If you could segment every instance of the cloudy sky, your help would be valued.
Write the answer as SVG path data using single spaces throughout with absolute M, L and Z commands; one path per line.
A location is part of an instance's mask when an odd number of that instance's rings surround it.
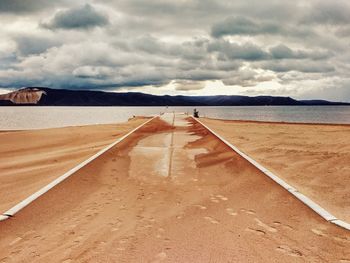
M 211 95 L 218 94 L 263 95 L 275 95 L 290 96 L 300 99 L 318 98 L 350 102 L 350 1 L 346 0 L 287 0 L 239 0 L 235 1 L 205 0 L 110 0 L 101 1 L 59 0 L 54 1 L 38 0 L 0 0 L 0 92 L 26 86 L 45 86 L 54 88 L 87 89 L 117 91 L 138 91 L 155 94 Z

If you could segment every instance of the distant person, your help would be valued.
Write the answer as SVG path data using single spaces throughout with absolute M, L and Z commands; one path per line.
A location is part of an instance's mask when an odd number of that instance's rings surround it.
M 198 109 L 194 109 L 193 114 L 193 115 L 195 118 L 199 118 L 199 111 L 196 110 Z

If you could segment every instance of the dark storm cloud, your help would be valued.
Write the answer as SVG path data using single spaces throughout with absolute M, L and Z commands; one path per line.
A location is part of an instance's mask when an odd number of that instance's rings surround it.
M 252 43 L 239 44 L 230 42 L 225 40 L 214 40 L 208 44 L 207 48 L 208 52 L 215 52 L 226 59 L 233 60 L 238 59 L 248 61 L 274 60 L 289 59 L 308 59 L 319 60 L 327 58 L 331 56 L 331 52 L 321 51 L 316 51 L 294 50 L 283 44 L 278 45 L 265 50 L 261 47 Z
M 286 46 L 282 44 L 281 44 L 270 49 L 270 52 L 273 57 L 277 59 L 292 58 L 302 58 L 304 57 L 302 53 L 300 52 L 294 52 L 293 50 Z
M 47 37 L 36 36 L 28 35 L 20 35 L 16 37 L 15 36 L 15 40 L 17 45 L 19 55 L 24 56 L 32 55 L 36 54 L 40 54 L 44 52 L 48 49 L 55 46 L 58 46 L 60 42 L 58 40 L 54 40 Z
M 197 18 L 201 19 L 203 15 L 210 16 L 215 16 L 219 17 L 226 14 L 230 14 L 228 8 L 231 5 L 225 1 L 201 0 L 188 0 L 184 1 L 162 0 L 150 0 L 146 1 L 142 0 L 120 0 L 116 1 L 112 0 L 107 0 L 106 2 L 125 13 L 144 17 L 162 18 L 166 17 L 168 19 L 177 18 L 181 18 L 178 23 L 184 22 L 180 20 L 186 20 L 191 17 L 194 22 Z
M 260 65 L 262 68 L 270 70 L 276 72 L 283 72 L 296 71 L 306 73 L 324 73 L 331 72 L 335 71 L 335 67 L 326 63 L 319 63 L 319 61 L 301 61 L 295 60 L 289 61 L 291 60 L 287 61 L 274 61 L 264 62 Z
M 269 49 L 270 55 L 271 53 L 272 58 L 277 59 L 306 59 L 308 58 L 316 60 L 325 59 L 331 56 L 331 52 L 319 51 L 311 51 L 311 52 L 300 50 L 293 50 L 287 46 L 283 44 L 279 44 L 279 45 L 273 47 Z
M 65 2 L 63 1 L 56 1 L 36 0 L 1 0 L 0 3 L 0 13 L 24 13 L 37 12 L 41 10 L 54 7 L 58 5 L 62 2 Z
M 335 1 L 319 1 L 314 5 L 309 6 L 309 12 L 301 19 L 301 23 L 312 24 L 327 24 L 336 25 L 349 24 L 350 22 L 349 9 L 350 11 L 350 2 L 346 0 L 339 0 Z
M 222 40 L 223 41 L 214 41 L 208 45 L 208 51 L 211 52 L 217 52 L 217 53 L 226 57 L 229 59 L 240 59 L 250 61 L 263 60 L 268 58 L 269 54 L 256 45 L 251 43 L 243 44 L 230 43 L 230 42 Z
M 316 36 L 316 32 L 305 27 L 300 25 L 290 25 L 282 22 L 278 20 L 269 21 L 264 18 L 260 20 L 255 20 L 251 18 L 239 16 L 235 17 L 230 17 L 227 18 L 214 24 L 211 29 L 211 35 L 217 38 L 225 36 L 246 36 L 271 35 L 291 37 L 295 38 L 308 37 Z
M 81 66 L 83 67 L 79 67 L 74 70 L 73 71 L 73 75 L 79 78 L 87 78 L 102 79 L 110 77 L 113 73 L 113 69 L 109 67 L 101 66 Z
M 42 26 L 46 28 L 53 29 L 87 29 L 104 26 L 108 24 L 108 18 L 104 15 L 96 10 L 93 6 L 87 4 L 80 7 L 74 8 L 56 13 L 52 19 L 47 23 L 43 23 Z
M 7 55 L 0 58 L 0 59 L 2 63 L 0 63 L 0 70 L 3 70 L 14 69 L 16 65 L 18 62 L 18 56 L 17 58 L 16 54 L 7 54 Z
M 211 34 L 215 37 L 219 37 L 227 35 L 249 35 L 270 34 L 277 34 L 281 32 L 281 28 L 277 25 L 270 23 L 263 22 L 257 23 L 254 21 L 245 17 L 231 17 L 227 18 L 223 21 L 214 24 L 211 30 Z

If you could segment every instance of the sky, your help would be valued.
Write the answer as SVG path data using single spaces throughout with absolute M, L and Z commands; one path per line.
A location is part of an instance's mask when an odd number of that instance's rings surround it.
M 109 0 L 102 1 L 60 0 L 53 1 L 39 0 L 0 0 L 0 93 L 27 86 L 42 86 L 54 88 L 103 90 L 120 92 L 131 91 L 155 94 L 210 95 L 261 95 L 288 96 L 299 99 L 324 99 L 350 102 L 350 1 L 346 0 L 287 0 L 238 0 L 234 1 L 220 0 Z

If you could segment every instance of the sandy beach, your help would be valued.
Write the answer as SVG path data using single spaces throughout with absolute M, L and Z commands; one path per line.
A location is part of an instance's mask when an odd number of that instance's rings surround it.
M 9 219 L 0 223 L 0 262 L 198 262 L 334 262 L 345 263 L 349 261 L 350 232 L 327 222 L 239 156 L 200 125 L 184 115 L 169 115 L 155 119 L 94 161 L 89 164 Z M 90 132 L 96 133 L 97 146 L 90 141 L 89 147 L 101 147 L 114 139 L 116 126 L 101 126 L 101 134 L 96 128 L 86 127 L 67 128 L 65 145 L 57 142 L 63 149 L 71 147 L 72 151 L 62 154 L 61 158 L 70 160 L 70 165 L 80 160 L 74 153 L 87 146 L 87 141 L 70 140 L 72 130 L 83 133 L 91 140 Z M 238 133 L 233 123 L 213 120 L 204 120 L 208 125 L 233 138 L 257 133 L 258 127 L 250 132 L 244 127 L 244 134 Z M 47 166 L 41 159 L 49 151 L 50 145 L 39 156 L 33 157 L 28 153 L 41 149 L 32 138 L 31 147 L 27 146 L 22 155 L 22 164 L 27 159 L 37 166 Z M 15 133 L 3 133 L 2 140 L 19 154 L 22 147 L 15 138 Z M 330 187 L 334 189 L 331 208 L 341 212 L 336 201 L 343 192 L 336 184 Z M 56 163 L 41 177 L 53 178 L 65 168 Z M 33 137 L 37 132 L 49 139 L 51 134 L 62 134 L 63 128 L 31 132 Z M 17 193 L 16 189 L 21 186 L 30 191 L 24 183 L 7 176 L 12 185 L 11 191 Z M 122 125 L 124 133 L 146 120 L 138 119 Z M 28 166 L 26 175 L 31 185 L 36 184 L 35 172 Z M 324 129 L 339 129 L 339 134 L 346 128 L 328 126 Z M 271 144 L 276 143 L 277 136 L 272 136 Z M 327 185 L 332 185 L 337 180 L 329 180 Z M 294 130 L 287 126 L 285 134 Z M 298 145 L 298 150 L 305 146 L 305 142 Z M 339 155 L 345 148 L 338 147 Z M 22 198 L 22 194 L 17 194 L 16 199 Z M 315 137 L 321 132 L 315 129 Z M 58 173 L 49 176 L 51 170 Z M 328 200 L 326 195 L 319 200 Z M 15 166 L 12 173 L 17 175 Z M 5 136 L 13 136 L 11 141 Z M 248 123 L 254 127 L 260 125 Z M 120 128 L 117 133 L 122 133 Z
M 350 263 L 350 1 L 304 0 L 289 1 L 223 0 L 168 0 L 48 1 L 0 0 L 1 41 L 0 46 L 0 263 L 273 263 Z
M 350 180 L 350 125 L 299 124 L 240 121 L 227 121 L 204 118 L 200 120 L 217 132 L 237 147 L 306 195 L 341 219 L 350 222 L 350 194 L 349 190 Z
M 0 131 L 0 172 L 0 212 L 4 212 L 11 207 L 89 157 L 104 147 L 138 126 L 146 120 L 145 118 L 135 118 L 126 123 L 109 125 L 94 125 L 49 129 L 21 131 Z

